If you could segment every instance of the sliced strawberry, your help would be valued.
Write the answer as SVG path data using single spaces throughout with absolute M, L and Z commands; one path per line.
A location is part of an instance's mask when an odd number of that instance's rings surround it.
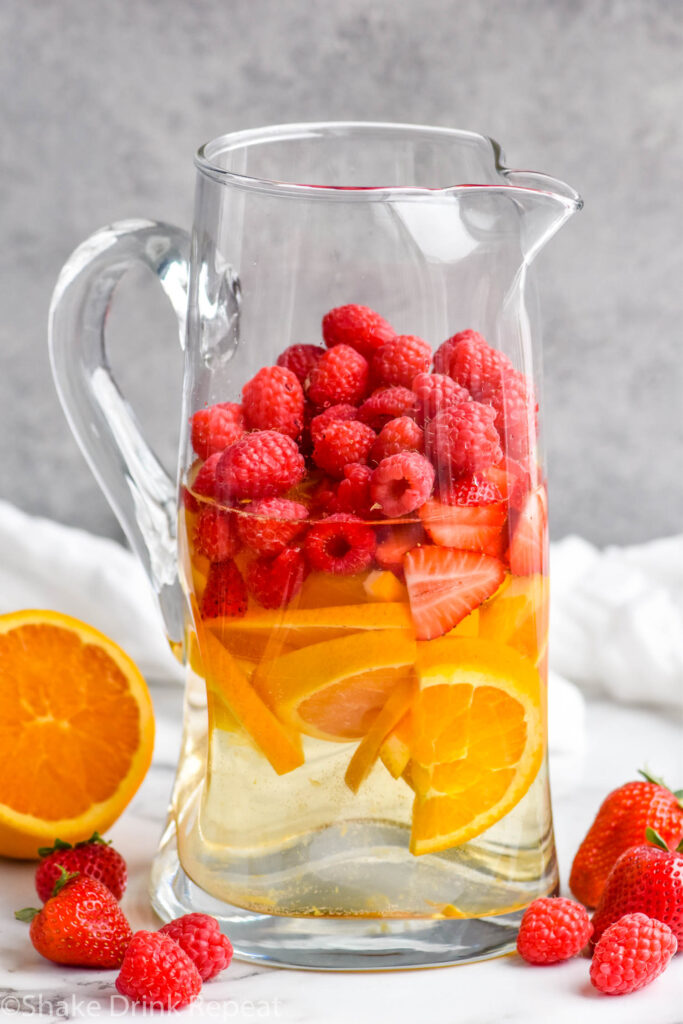
M 405 555 L 404 568 L 412 616 L 417 638 L 421 640 L 429 640 L 446 633 L 497 590 L 504 578 L 504 568 L 500 560 L 484 554 L 432 546 L 414 548 Z
M 498 557 L 502 556 L 504 545 L 502 530 L 507 517 L 506 506 L 502 501 L 486 505 L 454 505 L 446 504 L 435 499 L 430 499 L 421 506 L 419 513 L 427 533 L 434 543 L 443 547 L 454 548 L 471 551 L 478 551 Z
M 508 555 L 511 573 L 523 576 L 547 571 L 547 497 L 545 487 L 542 485 L 528 494 L 517 520 L 509 547 Z
M 487 468 L 482 475 L 500 490 L 502 498 L 507 501 L 512 508 L 521 509 L 528 494 L 538 483 L 538 475 L 535 465 L 533 470 L 529 470 L 527 466 L 515 460 L 508 458 L 503 460 L 496 466 Z
M 378 542 L 375 554 L 376 563 L 383 569 L 401 570 L 404 557 L 407 552 L 418 545 L 426 542 L 426 535 L 421 523 L 407 523 L 391 526 L 382 527 L 377 531 Z

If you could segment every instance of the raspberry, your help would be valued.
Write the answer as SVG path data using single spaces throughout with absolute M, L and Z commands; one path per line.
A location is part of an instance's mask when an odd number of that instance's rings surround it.
M 332 310 L 325 315 L 322 322 L 323 337 L 328 348 L 343 344 L 352 347 L 367 359 L 371 359 L 375 351 L 395 336 L 395 332 L 389 323 L 378 314 L 368 307 L 357 305 L 345 305 Z
M 484 394 L 481 400 L 492 406 L 496 412 L 495 425 L 501 439 L 502 446 L 507 456 L 513 459 L 525 459 L 533 448 L 538 428 L 537 419 L 538 406 L 532 391 L 527 386 L 526 378 L 519 371 L 513 370 L 504 375 L 500 387 Z
M 288 547 L 273 557 L 263 556 L 252 562 L 247 571 L 247 584 L 249 589 L 263 607 L 270 609 L 278 608 L 287 604 L 300 590 L 306 574 L 306 565 L 302 552 L 295 548 Z
M 167 935 L 178 944 L 194 964 L 203 982 L 211 979 L 230 965 L 234 949 L 227 936 L 223 935 L 216 919 L 208 915 L 199 913 L 189 913 L 168 923 L 159 929 L 158 933 Z
M 296 344 L 290 346 L 279 355 L 276 361 L 277 366 L 286 368 L 295 374 L 304 390 L 307 388 L 312 370 L 326 350 L 320 346 L 308 344 Z
M 358 419 L 358 409 L 354 406 L 347 404 L 333 405 L 312 418 L 310 425 L 310 430 L 311 438 L 314 444 L 321 436 L 326 426 L 333 421 L 346 421 Z
M 404 416 L 389 421 L 383 428 L 372 447 L 370 455 L 372 461 L 379 462 L 385 457 L 407 450 L 422 451 L 424 446 L 424 439 L 422 430 L 412 418 Z
M 385 516 L 393 518 L 414 511 L 428 499 L 434 483 L 435 471 L 430 462 L 420 453 L 413 451 L 407 451 L 386 457 L 373 472 L 370 486 L 372 501 L 380 507 Z
M 677 950 L 677 940 L 671 929 L 665 924 L 642 913 L 632 913 L 622 917 L 605 931 L 596 945 L 590 968 L 590 978 L 594 987 L 608 995 L 628 994 L 643 988 L 662 973 Z
M 333 421 L 324 426 L 322 432 L 314 444 L 313 459 L 318 466 L 331 476 L 338 478 L 343 476 L 345 465 L 352 463 L 365 463 L 376 438 L 375 432 L 368 426 L 358 421 L 350 420 L 348 421 Z
M 440 469 L 450 478 L 477 471 L 499 463 L 502 458 L 499 435 L 494 425 L 495 411 L 489 406 L 473 401 L 456 404 L 440 411 L 426 428 L 425 448 Z
M 308 516 L 308 510 L 303 504 L 288 499 L 275 497 L 252 502 L 242 508 L 237 521 L 237 530 L 243 543 L 259 555 L 277 555 L 306 528 L 303 522 Z
M 367 465 L 355 464 L 349 464 L 344 467 L 344 477 L 337 486 L 335 511 L 352 513 L 362 518 L 370 518 L 372 514 L 372 500 L 370 492 L 370 480 L 373 472 Z
M 259 430 L 276 430 L 295 439 L 301 435 L 304 418 L 304 397 L 302 387 L 296 375 L 291 370 L 278 366 L 262 368 L 244 387 L 242 393 L 245 420 L 249 428 Z
M 197 968 L 190 958 L 173 938 L 160 932 L 137 931 L 134 935 L 126 951 L 120 972 L 115 982 L 118 991 L 133 1001 L 155 1009 L 164 1010 L 179 1009 L 193 1002 L 201 991 L 202 979 Z
M 244 424 L 241 405 L 234 403 L 219 403 L 209 407 L 199 410 L 191 417 L 191 440 L 194 450 L 202 460 L 207 460 L 213 453 L 221 452 L 241 436 L 244 432 Z
M 247 595 L 244 581 L 236 564 L 231 559 L 222 562 L 212 563 L 201 603 L 201 616 L 205 619 L 225 616 L 239 618 L 245 615 L 247 608 Z
M 368 390 L 369 368 L 367 360 L 356 350 L 345 344 L 339 344 L 325 352 L 311 373 L 311 381 L 308 392 L 310 399 L 322 408 L 344 403 L 357 404 L 363 400 Z
M 460 401 L 467 401 L 470 397 L 469 392 L 447 375 L 438 373 L 419 373 L 412 382 L 412 389 L 417 399 L 417 407 L 416 420 L 422 426 L 444 408 Z
M 311 492 L 309 512 L 313 515 L 328 515 L 340 511 L 337 499 L 337 492 L 338 482 L 326 476 L 322 477 Z
M 310 565 L 314 569 L 330 573 L 349 575 L 361 572 L 371 564 L 375 552 L 376 542 L 374 530 L 353 514 L 338 513 L 330 516 L 311 527 L 306 537 L 304 551 Z
M 393 387 L 389 388 L 381 388 L 374 391 L 358 410 L 358 418 L 376 430 L 380 430 L 388 421 L 405 415 L 414 417 L 417 401 L 416 396 L 410 389 L 402 387 Z
M 371 365 L 371 372 L 373 380 L 377 385 L 410 387 L 415 376 L 428 370 L 432 360 L 432 351 L 430 345 L 418 337 L 407 335 L 400 335 L 388 342 L 374 355 Z
M 481 334 L 471 329 L 467 329 L 457 333 L 442 343 L 437 349 L 434 355 L 434 369 L 435 373 L 450 375 L 450 364 L 454 353 L 459 344 L 466 341 L 472 344 L 488 347 L 487 343 Z
M 223 453 L 221 452 L 216 452 L 207 459 L 200 468 L 191 485 L 191 490 L 194 495 L 199 495 L 203 497 L 211 498 L 215 497 L 216 487 L 216 467 Z
M 462 477 L 455 481 L 450 488 L 439 489 L 439 498 L 442 503 L 450 505 L 467 506 L 483 506 L 498 503 L 504 499 L 496 484 L 477 474 Z
M 514 371 L 512 364 L 505 355 L 489 346 L 482 337 L 474 332 L 463 332 L 464 336 L 456 335 L 452 340 L 459 339 L 452 350 L 447 372 L 456 382 L 467 389 L 475 400 L 479 400 L 499 388 L 506 374 Z
M 535 899 L 525 911 L 519 929 L 517 941 L 517 951 L 527 962 L 539 965 L 557 963 L 568 959 L 578 954 L 588 941 L 593 929 L 587 912 L 583 906 L 573 900 L 561 897 L 543 898 Z
M 251 432 L 230 446 L 220 457 L 215 469 L 215 493 L 218 501 L 231 501 L 236 499 L 272 497 L 282 493 L 301 481 L 305 474 L 305 462 L 295 443 L 290 437 L 273 430 Z
M 233 557 L 241 547 L 234 516 L 232 512 L 207 505 L 200 511 L 195 528 L 194 539 L 195 548 L 213 562 L 221 562 Z

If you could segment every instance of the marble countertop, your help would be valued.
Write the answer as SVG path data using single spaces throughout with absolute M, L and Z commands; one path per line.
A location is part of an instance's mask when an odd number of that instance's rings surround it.
M 274 1020 L 294 1024 L 369 1024 L 391 1019 L 392 1024 L 413 1024 L 418 1019 L 434 1024 L 571 1024 L 576 1022 L 610 1024 L 683 1024 L 683 955 L 676 958 L 662 977 L 642 992 L 618 998 L 602 997 L 589 985 L 588 962 L 580 958 L 552 968 L 531 968 L 514 955 L 482 963 L 417 971 L 340 974 L 290 971 L 236 962 L 218 979 L 205 985 L 198 1001 L 172 1018 L 226 1021 Z M 583 754 L 551 765 L 557 841 L 564 893 L 571 857 L 603 796 L 645 763 L 678 785 L 683 779 L 683 757 L 680 721 L 661 713 L 596 702 L 587 705 L 587 741 Z M 115 991 L 113 972 L 61 968 L 42 960 L 29 943 L 26 926 L 13 918 L 14 909 L 36 903 L 32 864 L 0 860 L 0 1020 L 40 1019 L 43 1024 L 69 1019 L 124 1020 L 146 1016 L 141 1007 L 133 1008 Z M 135 799 L 109 834 L 129 862 L 129 884 L 122 905 L 134 929 L 158 927 L 147 897 L 148 868 L 158 841 L 172 779 L 181 721 L 181 692 L 176 686 L 152 687 L 159 729 L 154 764 Z

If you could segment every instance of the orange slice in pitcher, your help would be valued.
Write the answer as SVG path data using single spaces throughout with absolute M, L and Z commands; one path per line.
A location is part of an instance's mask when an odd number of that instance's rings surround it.
M 405 715 L 413 699 L 415 687 L 413 677 L 408 675 L 394 687 L 382 709 L 378 713 L 369 729 L 354 752 L 345 774 L 346 784 L 355 794 L 377 761 L 382 746 L 387 737 Z
M 542 694 L 539 673 L 523 656 L 505 646 L 481 640 L 444 638 L 418 645 L 419 692 L 412 709 L 411 777 L 415 792 L 410 849 L 415 854 L 436 852 L 463 844 L 495 824 L 519 802 L 534 781 L 542 762 L 544 747 Z
M 397 602 L 377 602 L 351 605 L 336 605 L 327 607 L 266 610 L 252 610 L 243 618 L 214 618 L 205 623 L 207 630 L 220 639 L 233 655 L 256 662 L 263 659 L 273 659 L 292 650 L 338 638 L 350 633 L 380 630 L 412 630 L 412 621 L 407 603 Z
M 117 819 L 140 786 L 151 761 L 154 741 L 154 720 L 151 699 L 144 680 L 134 663 L 114 642 L 86 623 L 53 611 L 33 610 L 0 615 L 0 854 L 11 857 L 36 857 L 38 846 L 51 845 L 56 837 L 74 843 L 88 837 L 94 831 L 104 832 Z
M 411 754 L 410 747 L 412 735 L 412 721 L 410 712 L 407 712 L 387 736 L 380 749 L 380 757 L 383 763 L 393 778 L 398 779 L 407 768 Z
M 358 739 L 365 735 L 397 685 L 413 677 L 416 648 L 415 640 L 408 631 L 370 629 L 302 648 L 260 665 L 253 677 L 253 685 L 263 699 L 282 721 L 308 735 L 330 741 L 344 742 Z
M 281 723 L 257 693 L 236 661 L 220 641 L 201 625 L 201 620 L 197 618 L 199 646 L 208 689 L 219 696 L 231 714 L 245 730 L 279 775 L 286 774 L 304 763 L 300 739 Z
M 549 604 L 549 589 L 548 578 L 538 573 L 528 576 L 509 576 L 496 594 L 479 609 L 480 620 L 479 629 L 480 637 L 509 645 L 536 663 L 543 652 L 547 643 Z

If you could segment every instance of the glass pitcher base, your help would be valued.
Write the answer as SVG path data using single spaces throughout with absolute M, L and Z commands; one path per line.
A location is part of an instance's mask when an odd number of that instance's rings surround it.
M 483 960 L 507 954 L 514 950 L 519 925 L 524 909 L 482 918 L 458 919 L 333 918 L 291 917 L 254 913 L 217 899 L 195 884 L 182 868 L 177 853 L 175 823 L 170 819 L 153 865 L 151 879 L 151 898 L 154 911 L 166 921 L 190 912 L 206 913 L 216 917 L 225 933 L 229 935 L 238 959 L 294 969 L 353 971 L 408 969 L 452 965 Z M 537 882 L 528 900 L 539 895 Z M 558 894 L 555 883 L 546 895 Z

